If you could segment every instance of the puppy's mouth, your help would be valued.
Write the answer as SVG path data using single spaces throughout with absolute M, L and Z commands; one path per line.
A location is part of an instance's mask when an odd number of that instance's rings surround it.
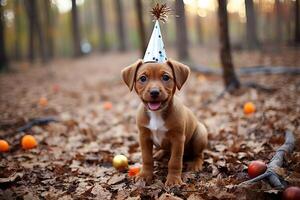
M 148 108 L 152 111 L 156 111 L 160 109 L 162 104 L 163 103 L 158 101 L 156 102 L 148 102 L 147 104 Z
M 153 111 L 157 111 L 164 108 L 168 100 L 169 99 L 164 99 L 166 100 L 156 101 L 143 101 L 149 110 Z

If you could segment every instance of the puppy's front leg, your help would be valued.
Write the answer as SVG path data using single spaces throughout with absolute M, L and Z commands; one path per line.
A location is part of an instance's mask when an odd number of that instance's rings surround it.
M 183 157 L 184 149 L 185 137 L 183 136 L 179 136 L 181 137 L 175 136 L 171 142 L 171 156 L 168 165 L 168 172 L 167 179 L 165 185 L 168 186 L 180 185 L 183 183 L 181 179 L 182 167 Z
M 150 183 L 153 177 L 153 163 L 154 165 L 153 158 L 153 142 L 151 136 L 151 132 L 147 129 L 143 127 L 139 127 L 139 135 L 140 143 L 142 154 L 142 170 L 138 177 L 137 178 L 138 180 L 141 179 L 145 181 L 147 182 L 145 183 Z

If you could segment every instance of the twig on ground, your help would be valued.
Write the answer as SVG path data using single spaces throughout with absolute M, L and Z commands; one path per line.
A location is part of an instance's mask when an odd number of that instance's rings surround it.
M 240 183 L 239 186 L 250 184 L 257 182 L 261 180 L 267 179 L 268 181 L 273 187 L 282 189 L 286 186 L 282 178 L 277 172 L 277 168 L 278 170 L 283 164 L 284 159 L 285 155 L 290 153 L 293 151 L 295 143 L 295 139 L 293 133 L 289 131 L 286 131 L 285 138 L 285 143 L 278 149 L 268 165 L 268 167 L 265 173 L 261 175 L 247 181 Z
M 265 75 L 274 74 L 279 74 L 296 75 L 300 75 L 300 68 L 298 67 L 277 66 L 252 66 L 250 67 L 241 67 L 237 69 L 237 74 L 240 75 L 256 75 L 261 74 Z M 218 67 L 217 69 L 215 68 L 203 66 L 193 66 L 190 68 L 194 71 L 209 75 L 221 75 L 222 73 L 220 69 Z
M 40 117 L 42 118 L 37 118 L 33 119 L 28 122 L 23 126 L 19 128 L 15 131 L 12 131 L 8 132 L 2 136 L 3 138 L 7 137 L 11 137 L 13 135 L 17 134 L 17 133 L 26 131 L 36 125 L 46 125 L 51 122 L 57 122 L 60 120 L 53 118 L 55 117 Z
M 252 67 L 243 67 L 238 70 L 238 74 L 241 75 L 248 75 L 265 74 L 263 75 L 272 74 L 279 74 L 296 75 L 300 75 L 300 68 L 298 67 L 277 66 L 254 66 Z
M 30 121 L 25 125 L 17 129 L 17 132 L 22 132 L 27 130 L 31 128 L 36 125 L 46 125 L 51 122 L 58 122 L 58 120 L 52 117 L 45 117 L 41 118 L 37 118 L 33 119 Z

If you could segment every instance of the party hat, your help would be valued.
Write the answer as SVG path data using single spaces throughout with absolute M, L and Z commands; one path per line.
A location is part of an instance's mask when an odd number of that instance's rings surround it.
M 148 62 L 163 63 L 167 60 L 167 58 L 160 28 L 159 21 L 160 20 L 165 23 L 167 16 L 167 12 L 171 11 L 170 10 L 165 4 L 162 5 L 156 4 L 155 8 L 154 6 L 151 12 L 155 19 L 155 23 L 151 37 L 143 59 L 144 62 Z

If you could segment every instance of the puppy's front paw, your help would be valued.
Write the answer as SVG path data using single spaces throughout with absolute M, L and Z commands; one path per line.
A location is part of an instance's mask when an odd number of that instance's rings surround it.
M 169 175 L 168 174 L 167 179 L 165 183 L 165 186 L 168 187 L 172 187 L 177 185 L 179 186 L 183 184 L 184 184 L 180 176 L 181 175 Z
M 137 176 L 136 176 L 135 180 L 136 182 L 141 181 L 143 181 L 147 183 L 148 184 L 150 184 L 153 178 L 153 173 L 151 172 L 143 172 L 143 171 Z

